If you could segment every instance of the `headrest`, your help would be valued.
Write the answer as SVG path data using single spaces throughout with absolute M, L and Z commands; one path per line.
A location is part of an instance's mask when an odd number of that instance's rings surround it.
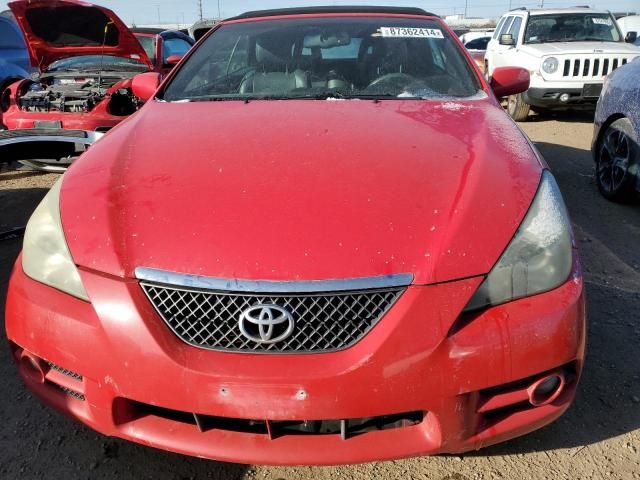
M 281 37 L 275 35 L 272 37 L 264 35 L 257 39 L 256 44 L 256 61 L 260 64 L 275 66 L 283 66 L 288 64 L 291 60 L 291 54 L 290 45 L 287 45 L 287 42 L 283 42 Z

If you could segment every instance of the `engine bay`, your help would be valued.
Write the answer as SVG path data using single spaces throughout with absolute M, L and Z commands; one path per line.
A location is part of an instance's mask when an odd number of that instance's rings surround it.
M 90 112 L 108 96 L 110 100 L 107 109 L 109 113 L 119 116 L 127 116 L 135 112 L 142 105 L 129 88 L 112 88 L 125 79 L 121 76 L 109 76 L 97 74 L 86 75 L 82 74 L 61 74 L 59 75 L 43 75 L 39 78 L 26 83 L 23 87 L 19 99 L 19 106 L 23 111 L 32 112 L 49 112 L 82 113 Z

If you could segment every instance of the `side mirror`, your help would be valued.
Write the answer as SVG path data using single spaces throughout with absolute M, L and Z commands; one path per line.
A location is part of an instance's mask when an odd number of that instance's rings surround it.
M 530 81 L 530 75 L 528 70 L 518 67 L 497 67 L 494 70 L 489 82 L 494 94 L 499 98 L 524 92 L 529 89 Z
M 635 43 L 638 37 L 638 36 L 637 32 L 633 31 L 628 31 L 625 37 L 625 42 L 627 43 L 631 43 L 631 44 Z
M 515 42 L 512 34 L 501 34 L 499 40 L 499 44 L 501 45 L 510 46 L 514 46 Z
M 165 65 L 168 66 L 172 67 L 176 65 L 182 60 L 183 56 L 181 55 L 170 55 L 170 56 L 166 58 Z
M 134 95 L 139 98 L 144 102 L 145 102 L 152 98 L 160 85 L 160 74 L 153 72 L 146 73 L 140 74 L 133 77 L 131 87 Z

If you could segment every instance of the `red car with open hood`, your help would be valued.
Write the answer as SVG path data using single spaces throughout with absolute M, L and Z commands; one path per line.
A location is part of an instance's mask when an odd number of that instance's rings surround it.
M 132 88 L 147 104 L 84 154 L 52 189 L 31 218 L 9 288 L 5 323 L 12 350 L 25 384 L 46 403 L 102 433 L 180 453 L 227 461 L 269 464 L 338 464 L 478 449 L 535 430 L 559 418 L 573 400 L 585 355 L 585 315 L 582 276 L 567 212 L 555 180 L 531 143 L 501 108 L 497 97 L 525 91 L 529 82 L 528 72 L 518 68 L 497 68 L 488 84 L 453 33 L 440 18 L 417 9 L 370 7 L 322 7 L 248 13 L 220 23 L 196 46 L 159 87 L 155 72 L 135 77 Z
M 142 103 L 131 91 L 131 80 L 135 75 L 155 69 L 139 41 L 115 13 L 106 8 L 75 0 L 20 0 L 8 3 L 24 34 L 32 64 L 39 68 L 39 75 L 0 87 L 0 109 L 3 123 L 10 131 L 0 133 L 0 150 L 5 158 L 43 160 L 42 165 L 65 166 L 82 151 L 125 118 L 138 110 Z

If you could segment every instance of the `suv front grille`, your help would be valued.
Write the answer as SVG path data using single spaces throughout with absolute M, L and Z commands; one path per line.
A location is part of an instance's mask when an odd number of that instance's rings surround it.
M 565 59 L 562 69 L 562 73 L 565 78 L 594 79 L 600 80 L 617 68 L 631 61 L 636 56 L 624 57 L 621 56 L 611 57 L 604 55 L 593 56 L 593 55 L 587 56 L 580 56 L 570 59 Z
M 346 349 L 363 338 L 395 303 L 405 290 L 406 286 L 401 286 L 353 291 L 342 291 L 319 293 L 261 293 L 220 291 L 177 286 L 141 281 L 142 288 L 163 320 L 180 339 L 193 346 L 215 350 L 261 353 L 319 353 Z M 274 337 L 283 336 L 282 340 L 274 343 L 261 342 L 259 325 L 251 324 L 253 330 L 246 336 L 247 328 L 240 328 L 241 318 L 244 312 L 255 306 L 254 317 L 259 320 L 260 306 L 275 307 L 278 312 L 284 310 L 290 314 L 292 330 L 288 335 L 281 335 L 286 329 L 284 325 L 276 325 L 280 330 L 273 333 Z M 263 317 L 268 320 L 268 314 Z M 265 326 L 263 332 L 269 329 Z

